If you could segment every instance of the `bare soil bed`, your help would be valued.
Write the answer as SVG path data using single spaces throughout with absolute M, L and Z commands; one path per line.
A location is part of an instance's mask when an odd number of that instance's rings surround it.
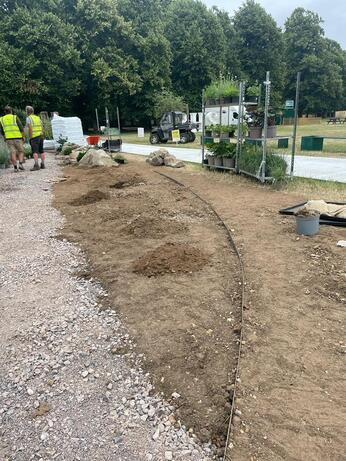
M 193 427 L 203 441 L 211 436 L 222 445 L 229 413 L 239 328 L 239 268 L 235 256 L 229 252 L 225 235 L 206 208 L 188 192 L 156 175 L 140 158 L 131 156 L 129 165 L 117 170 L 95 170 L 65 169 L 67 181 L 56 186 L 56 206 L 62 209 L 68 219 L 63 235 L 83 245 L 89 255 L 93 273 L 109 288 L 115 307 L 121 312 L 140 350 L 146 355 L 145 366 L 151 373 L 157 387 L 169 398 L 173 392 L 179 392 L 179 416 L 188 427 Z M 197 171 L 163 169 L 166 173 L 189 186 L 212 204 L 232 231 L 243 257 L 247 282 L 244 339 L 236 406 L 239 411 L 233 420 L 233 436 L 229 456 L 234 461 L 344 461 L 346 449 L 345 377 L 346 273 L 346 251 L 336 246 L 337 241 L 345 238 L 345 228 L 322 226 L 318 235 L 312 238 L 296 236 L 293 217 L 279 216 L 278 209 L 310 199 L 334 200 L 334 196 L 301 196 L 278 191 L 236 178 Z M 187 245 L 198 250 L 204 262 L 188 272 L 172 273 L 173 261 L 160 273 L 142 274 L 132 271 L 137 264 L 159 262 L 155 257 L 165 244 Z M 92 190 L 100 190 L 111 197 L 93 204 L 75 207 L 69 203 Z M 122 179 L 124 173 L 142 176 L 144 184 L 114 190 L 108 186 Z M 151 226 L 154 232 L 160 222 L 159 239 L 148 231 L 134 231 L 136 219 Z M 173 228 L 169 223 L 181 224 L 185 229 Z M 339 197 L 337 201 L 346 201 L 346 197 Z
M 296 236 L 294 217 L 284 217 L 278 214 L 279 209 L 310 199 L 346 201 L 346 195 L 333 196 L 328 190 L 306 196 L 281 192 L 238 177 L 197 172 L 174 172 L 168 173 L 190 187 L 213 205 L 229 227 L 233 228 L 236 242 L 242 253 L 247 281 L 244 338 L 239 388 L 236 406 L 241 413 L 233 419 L 232 447 L 228 453 L 231 461 L 344 461 L 346 450 L 345 364 L 346 354 L 346 250 L 337 246 L 338 241 L 346 238 L 346 229 L 322 225 L 319 234 L 312 238 Z
M 240 274 L 237 258 L 228 243 L 226 234 L 208 208 L 191 194 L 156 174 L 152 168 L 141 162 L 136 161 L 116 169 L 67 167 L 64 171 L 67 179 L 55 186 L 55 206 L 62 210 L 66 217 L 66 225 L 62 232 L 63 237 L 80 244 L 90 259 L 90 276 L 97 277 L 109 291 L 108 303 L 121 313 L 131 335 L 137 343 L 138 352 L 144 353 L 144 367 L 150 372 L 156 388 L 177 406 L 177 419 L 193 430 L 202 441 L 213 440 L 220 448 L 220 455 L 224 445 L 230 411 L 234 373 L 238 349 L 240 310 Z

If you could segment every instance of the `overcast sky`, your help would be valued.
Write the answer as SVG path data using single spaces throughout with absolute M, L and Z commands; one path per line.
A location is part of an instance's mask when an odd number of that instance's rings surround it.
M 282 27 L 286 19 L 292 12 L 295 8 L 300 6 L 318 13 L 324 20 L 324 27 L 326 36 L 339 42 L 344 49 L 346 49 L 346 0 L 257 0 L 275 19 L 280 27 Z M 232 13 L 243 3 L 243 0 L 202 0 L 209 6 L 215 5 Z

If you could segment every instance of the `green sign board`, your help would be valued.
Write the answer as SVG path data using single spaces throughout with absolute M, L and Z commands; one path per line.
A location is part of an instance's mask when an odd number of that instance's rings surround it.
M 293 109 L 295 105 L 295 104 L 294 100 L 286 100 L 285 103 L 285 109 Z

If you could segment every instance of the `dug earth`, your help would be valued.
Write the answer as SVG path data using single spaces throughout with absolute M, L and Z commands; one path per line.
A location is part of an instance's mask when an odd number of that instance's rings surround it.
M 120 313 L 137 345 L 137 352 L 143 354 L 143 366 L 149 372 L 157 391 L 176 406 L 176 422 L 180 421 L 203 442 L 213 441 L 223 455 L 233 393 L 234 374 L 238 351 L 241 294 L 239 263 L 223 229 L 209 209 L 190 193 L 161 176 L 147 163 L 134 161 L 116 168 L 84 168 L 69 166 L 64 169 L 65 180 L 55 186 L 55 204 L 66 216 L 66 224 L 61 236 L 81 245 L 90 259 L 90 273 L 82 275 L 99 279 L 109 292 L 106 304 Z

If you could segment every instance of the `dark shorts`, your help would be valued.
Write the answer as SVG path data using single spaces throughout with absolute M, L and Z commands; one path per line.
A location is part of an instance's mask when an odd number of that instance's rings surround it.
M 30 141 L 30 143 L 32 150 L 32 154 L 41 154 L 44 152 L 43 149 L 43 144 L 44 140 L 43 137 L 39 136 L 34 138 L 33 137 Z

